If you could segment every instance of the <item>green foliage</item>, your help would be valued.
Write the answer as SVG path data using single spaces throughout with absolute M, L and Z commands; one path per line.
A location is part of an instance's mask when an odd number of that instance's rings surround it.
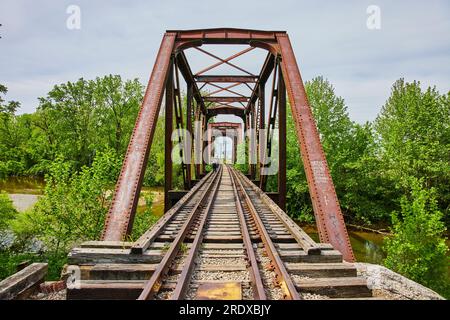
M 146 204 L 146 209 L 142 212 L 137 212 L 136 214 L 130 239 L 131 242 L 136 240 L 155 223 L 159 219 L 153 213 L 151 208 L 153 203 L 154 197 L 152 193 L 148 193 L 144 197 Z
M 30 253 L 19 253 L 12 252 L 7 249 L 2 249 L 0 252 L 0 280 L 5 278 L 13 274 L 17 271 L 17 266 L 21 263 L 25 261 L 36 262 L 40 259 L 34 254 Z
M 306 83 L 306 90 L 338 196 L 346 221 L 367 224 L 388 222 L 391 212 L 402 212 L 393 214 L 393 238 L 387 241 L 388 256 L 386 263 L 396 270 L 445 294 L 443 277 L 445 249 L 442 240 L 443 226 L 450 224 L 450 164 L 450 92 L 441 96 L 435 88 L 421 89 L 419 82 L 405 83 L 402 78 L 394 84 L 391 94 L 375 122 L 361 125 L 351 121 L 344 100 L 335 94 L 333 86 L 325 79 L 318 77 Z M 34 209 L 19 214 L 11 210 L 10 200 L 0 193 L 0 229 L 10 226 L 15 233 L 16 241 L 9 249 L 0 249 L 0 276 L 12 271 L 21 259 L 33 259 L 50 262 L 51 277 L 57 278 L 67 255 L 67 249 L 80 241 L 98 239 L 114 186 L 143 95 L 143 86 L 136 80 L 123 81 L 119 76 L 110 75 L 92 80 L 83 80 L 57 85 L 40 101 L 37 111 L 33 114 L 15 115 L 20 103 L 13 101 L 6 102 L 7 88 L 0 84 L 0 179 L 13 175 L 46 175 L 47 184 L 44 195 Z M 300 221 L 314 222 L 313 212 L 292 115 L 287 112 L 287 209 L 289 214 Z M 161 112 L 155 131 L 143 185 L 160 186 L 164 181 L 164 116 Z M 131 239 L 136 239 L 157 220 L 151 212 L 152 195 L 146 197 L 147 209 L 137 213 Z M 183 188 L 181 165 L 173 164 L 173 188 Z M 29 243 L 36 240 L 42 241 L 45 245 L 43 252 L 27 255 Z M 276 190 L 276 175 L 268 178 L 268 190 Z M 248 168 L 246 163 L 237 167 L 245 172 Z M 239 145 L 238 152 L 244 154 Z
M 28 160 L 26 156 L 26 148 L 24 148 L 24 144 L 29 138 L 31 133 L 30 126 L 30 117 L 27 115 L 15 116 L 15 113 L 20 106 L 19 102 L 13 101 L 6 102 L 1 95 L 2 94 L 6 95 L 7 91 L 6 87 L 0 84 L 0 179 L 10 175 L 23 173 L 26 168 Z
M 343 99 L 335 95 L 333 86 L 321 76 L 306 83 L 305 87 L 315 120 L 319 131 L 322 144 L 341 205 L 345 215 L 352 220 L 368 223 L 385 219 L 388 212 L 392 211 L 391 188 L 390 181 L 385 179 L 378 170 L 378 161 L 376 151 L 376 144 L 371 124 L 360 125 L 351 121 Z M 295 127 L 291 113 L 287 114 L 287 182 L 288 198 L 287 211 L 294 217 L 307 222 L 313 221 L 312 207 L 296 134 Z
M 160 114 L 157 123 L 149 156 L 147 167 L 144 178 L 144 184 L 151 187 L 160 186 L 164 185 L 164 150 L 164 143 L 165 139 L 164 137 L 165 131 L 164 129 L 165 119 L 164 115 Z
M 7 194 L 5 193 L 0 192 L 0 231 L 7 229 L 11 220 L 14 219 L 17 214 L 17 212 Z
M 233 166 L 237 169 L 243 172 L 248 172 L 249 168 L 248 163 L 248 150 L 244 147 L 246 147 L 246 144 L 244 142 L 237 145 L 237 163 Z
M 428 189 L 423 188 L 423 181 L 415 178 L 409 178 L 410 195 L 401 197 L 401 212 L 392 212 L 393 236 L 385 239 L 385 248 L 388 256 L 384 262 L 385 266 L 435 290 L 450 297 L 450 287 L 448 276 L 449 261 L 447 256 L 448 248 L 445 242 L 444 233 L 446 229 L 442 219 L 442 214 L 438 209 L 434 188 Z
M 14 246 L 9 255 L 13 265 L 18 258 L 13 253 L 24 252 L 31 241 L 40 241 L 44 244 L 43 253 L 36 259 L 49 262 L 49 278 L 54 279 L 58 278 L 61 270 L 67 259 L 68 250 L 75 245 L 87 240 L 98 240 L 103 229 L 105 216 L 111 200 L 113 187 L 121 168 L 122 160 L 113 149 L 97 153 L 90 167 L 83 166 L 80 171 L 75 171 L 72 165 L 59 157 L 52 163 L 46 176 L 46 185 L 44 193 L 32 210 L 20 213 L 9 223 L 16 237 Z M 146 196 L 147 209 L 143 212 L 136 215 L 133 231 L 130 240 L 135 240 L 158 219 L 152 214 L 151 207 L 153 199 L 151 194 Z
M 97 152 L 112 149 L 119 155 L 124 154 L 126 149 L 143 95 L 143 87 L 137 79 L 124 81 L 118 76 L 109 75 L 93 80 L 78 79 L 78 81 L 57 85 L 49 92 L 47 96 L 39 99 L 39 106 L 34 114 L 14 115 L 19 105 L 13 101 L 6 104 L 0 95 L 0 178 L 11 175 L 42 175 L 48 172 L 50 164 L 59 156 L 79 170 L 86 165 L 91 165 Z M 6 94 L 6 88 L 1 86 L 0 94 Z
M 421 91 L 420 82 L 406 83 L 401 78 L 393 85 L 391 95 L 382 109 L 375 122 L 375 127 L 379 136 L 384 174 L 389 176 L 394 180 L 398 182 L 397 186 L 403 195 L 407 192 L 404 181 L 411 177 L 422 179 L 427 188 L 434 187 L 438 195 L 437 199 L 441 210 L 447 214 L 447 220 L 450 208 L 450 163 L 449 159 L 450 151 L 450 92 L 441 96 L 435 88 L 428 87 L 425 91 Z
M 44 196 L 40 198 L 32 211 L 21 213 L 18 218 L 12 225 L 15 233 L 29 239 L 32 234 L 44 243 L 48 251 L 55 252 L 55 255 L 59 255 L 60 251 L 65 251 L 72 245 L 81 241 L 98 239 L 103 227 L 105 214 L 111 197 L 111 187 L 115 181 L 120 169 L 121 162 L 113 150 L 97 154 L 91 167 L 83 167 L 80 172 L 73 171 L 70 164 L 58 156 L 52 164 L 46 177 L 46 184 Z

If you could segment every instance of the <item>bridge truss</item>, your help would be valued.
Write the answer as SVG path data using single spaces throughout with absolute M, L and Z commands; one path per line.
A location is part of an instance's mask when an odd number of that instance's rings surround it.
M 243 120 L 244 130 L 255 129 L 255 136 L 245 139 L 246 152 L 249 163 L 248 176 L 264 191 L 266 187 L 268 177 L 264 173 L 266 159 L 271 157 L 275 129 L 278 129 L 279 141 L 286 141 L 286 110 L 289 103 L 293 118 L 321 242 L 328 243 L 341 252 L 347 262 L 355 261 L 340 207 L 315 122 L 311 111 L 295 56 L 287 33 L 283 31 L 267 31 L 225 28 L 196 30 L 169 30 L 164 34 L 129 144 L 122 169 L 115 188 L 113 199 L 106 218 L 102 241 L 121 241 L 131 232 L 150 150 L 163 98 L 165 99 L 165 211 L 171 207 L 172 177 L 172 130 L 178 130 L 177 142 L 185 147 L 180 149 L 184 187 L 187 193 L 205 174 L 205 168 L 209 159 L 201 155 L 210 142 L 201 135 L 191 144 L 182 130 L 193 131 L 205 132 L 211 119 L 219 115 L 235 115 Z M 286 206 L 286 143 L 280 143 L 278 150 L 278 190 L 275 202 L 284 210 Z M 259 74 L 254 74 L 235 63 L 236 59 L 257 48 L 265 50 L 267 54 Z M 188 49 L 197 51 L 217 61 L 196 73 L 192 72 L 186 53 Z M 243 45 L 245 49 L 223 59 L 207 50 L 208 45 Z M 241 74 L 211 75 L 211 70 L 225 65 Z M 181 91 L 181 79 L 186 83 L 186 107 L 184 107 Z M 246 95 L 234 90 L 239 86 L 247 87 L 250 93 Z M 205 86 L 215 89 L 211 92 L 205 92 Z M 271 98 L 266 101 L 266 88 Z M 259 134 L 262 129 L 266 131 L 266 135 Z M 193 157 L 197 161 L 187 161 Z

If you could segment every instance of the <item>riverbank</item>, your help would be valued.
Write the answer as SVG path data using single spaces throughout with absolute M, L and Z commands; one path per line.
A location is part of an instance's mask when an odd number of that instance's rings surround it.
M 386 256 L 382 249 L 383 242 L 386 235 L 369 231 L 359 230 L 350 226 L 347 226 L 351 244 L 355 255 L 356 261 L 369 263 L 376 264 L 382 264 L 382 262 Z M 315 225 L 301 223 L 297 221 L 297 223 L 314 241 L 319 242 L 320 241 L 317 229 Z

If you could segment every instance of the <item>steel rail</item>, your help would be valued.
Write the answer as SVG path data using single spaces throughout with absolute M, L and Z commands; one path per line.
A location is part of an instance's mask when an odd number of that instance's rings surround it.
M 261 200 L 272 213 L 276 215 L 278 219 L 282 222 L 286 229 L 290 232 L 297 242 L 305 252 L 305 253 L 313 255 L 321 255 L 321 247 L 305 232 L 296 225 L 287 215 L 277 204 L 260 189 L 254 184 L 246 179 L 249 179 L 245 177 L 241 171 L 237 171 L 237 173 L 248 185 L 256 194 L 260 196 Z
M 245 219 L 241 202 L 240 202 L 235 180 L 228 165 L 226 169 L 230 172 L 230 176 L 232 184 L 234 194 L 236 201 L 236 206 L 241 228 L 242 238 L 249 261 L 250 265 L 248 269 L 251 275 L 253 292 L 254 297 L 258 300 L 267 300 L 267 296 L 264 289 L 264 286 L 258 266 L 250 235 L 248 229 L 248 225 Z
M 216 181 L 212 189 L 210 198 L 209 199 L 203 215 L 199 224 L 197 228 L 197 232 L 193 242 L 189 250 L 189 253 L 185 261 L 178 281 L 174 291 L 171 296 L 171 300 L 179 300 L 184 298 L 187 289 L 190 282 L 190 278 L 194 266 L 194 262 L 198 252 L 199 247 L 202 242 L 203 238 L 203 234 L 205 225 L 218 190 L 222 175 L 222 165 L 216 174 L 220 177 Z
M 184 208 L 186 203 L 192 199 L 206 182 L 210 180 L 212 172 L 210 172 L 192 188 L 190 192 L 183 197 L 180 201 L 162 216 L 154 226 L 143 234 L 138 240 L 134 242 L 131 248 L 131 254 L 141 254 L 150 246 L 152 242 L 162 231 L 177 213 L 178 213 Z
M 206 197 L 211 192 L 209 192 L 214 181 L 216 181 L 219 176 L 219 170 L 213 177 L 212 181 L 209 182 L 200 199 L 190 213 L 186 221 L 183 225 L 177 236 L 173 241 L 169 249 L 150 278 L 146 283 L 142 292 L 139 296 L 137 300 L 149 300 L 153 298 L 162 286 L 162 279 L 168 272 L 170 267 L 178 253 L 182 244 L 194 221 L 194 218 L 198 216 L 200 210 L 198 210 Z
M 294 284 L 287 271 L 284 264 L 279 255 L 277 250 L 270 237 L 250 198 L 240 180 L 234 169 L 232 169 L 232 173 L 236 178 L 237 183 L 241 190 L 243 198 L 242 200 L 246 203 L 250 213 L 254 220 L 257 228 L 259 232 L 262 242 L 267 253 L 272 263 L 274 268 L 277 275 L 278 280 L 281 287 L 284 292 L 284 297 L 288 299 L 295 300 L 300 300 L 300 297 L 296 289 Z

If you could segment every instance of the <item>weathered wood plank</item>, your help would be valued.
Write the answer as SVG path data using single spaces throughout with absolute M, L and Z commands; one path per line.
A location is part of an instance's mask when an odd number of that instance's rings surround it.
M 326 250 L 322 251 L 320 255 L 315 255 L 307 254 L 303 251 L 288 251 L 280 250 L 280 255 L 281 259 L 285 262 L 310 263 L 338 263 L 342 262 L 342 255 L 339 251 L 335 250 Z
M 316 278 L 327 277 L 357 277 L 357 270 L 355 266 L 351 264 L 345 263 L 285 263 L 287 269 L 291 274 L 295 274 L 303 276 Z
M 298 280 L 294 280 L 295 285 L 299 292 L 319 294 L 335 298 L 367 297 L 372 297 L 372 291 L 367 287 L 367 283 L 364 278 L 354 277 L 343 277 L 341 278 L 321 278 Z
M 34 263 L 29 266 L 14 274 L 0 282 L 0 300 L 10 300 L 14 299 L 27 290 L 36 285 L 42 282 L 47 273 L 48 269 L 47 263 Z
M 141 254 L 131 254 L 129 249 L 84 248 L 73 248 L 68 256 L 68 263 L 81 265 L 85 264 L 108 263 L 159 263 L 162 259 L 164 252 L 161 250 L 148 250 Z
M 109 248 L 126 249 L 130 249 L 133 244 L 132 242 L 114 241 L 87 241 L 80 244 L 80 247 L 85 248 Z
M 77 300 L 81 299 L 86 300 L 101 299 L 114 300 L 136 300 L 140 293 L 141 293 L 146 282 L 144 281 L 115 281 L 93 280 L 88 280 L 84 281 L 80 281 L 76 286 L 67 286 L 67 300 Z M 206 283 L 225 283 L 229 281 L 226 281 L 199 280 L 192 283 L 191 287 L 196 288 L 199 284 Z M 173 281 L 168 281 L 162 285 L 161 291 L 168 290 L 173 290 L 177 283 Z M 247 282 L 241 282 L 243 287 L 248 288 L 250 284 Z

